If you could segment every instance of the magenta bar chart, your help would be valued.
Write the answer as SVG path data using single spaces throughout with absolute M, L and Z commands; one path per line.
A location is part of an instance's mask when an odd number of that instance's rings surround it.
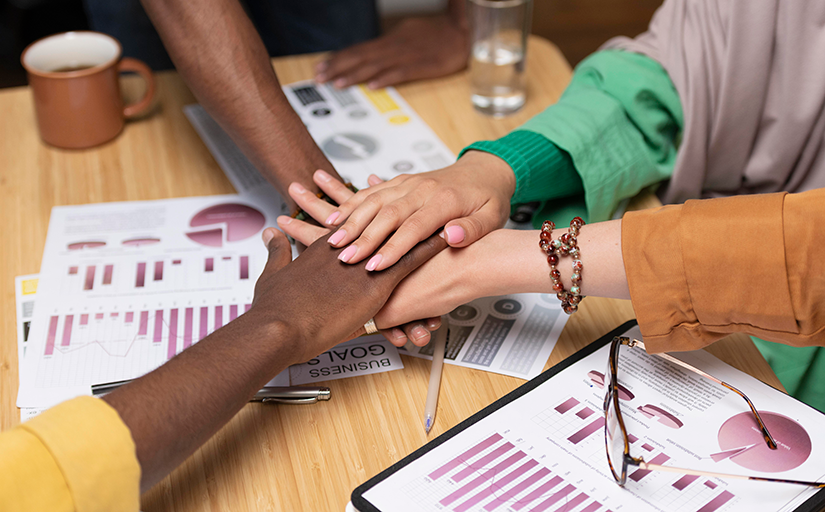
M 446 488 L 450 491 L 438 500 L 439 507 L 456 512 L 489 512 L 508 509 L 533 512 L 581 509 L 590 512 L 607 512 L 607 508 L 558 474 L 543 465 L 498 433 L 494 433 L 439 466 L 427 475 L 427 481 L 435 484 L 444 479 L 459 485 Z M 560 509 L 556 507 L 561 504 L 566 504 Z

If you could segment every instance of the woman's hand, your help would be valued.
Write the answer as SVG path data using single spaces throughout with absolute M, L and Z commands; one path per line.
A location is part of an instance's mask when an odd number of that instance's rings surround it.
M 375 316 L 376 323 L 381 326 L 400 325 L 421 318 L 433 317 L 448 313 L 460 305 L 481 297 L 512 293 L 548 291 L 552 283 L 547 276 L 547 265 L 543 254 L 535 243 L 538 238 L 537 231 L 496 230 L 470 246 L 463 248 L 448 248 L 440 252 L 404 279 L 397 287 L 383 307 Z M 310 244 L 328 233 L 325 228 L 282 216 L 278 221 L 282 228 L 299 241 Z M 387 336 L 388 340 L 401 347 L 406 339 Z M 411 338 L 416 346 L 426 344 Z
M 300 198 L 310 208 L 302 207 L 330 228 L 341 225 L 329 239 L 334 248 L 348 246 L 339 256 L 345 263 L 356 263 L 371 255 L 392 234 L 388 241 L 369 260 L 366 266 L 367 270 L 384 270 L 398 261 L 400 257 L 418 243 L 445 226 L 443 236 L 451 247 L 466 247 L 488 233 L 503 226 L 509 213 L 509 200 L 515 189 L 515 176 L 510 167 L 500 158 L 486 153 L 470 151 L 451 167 L 415 175 L 403 175 L 360 191 L 343 201 L 342 185 L 325 173 L 317 171 L 313 179 L 323 190 L 341 205 L 337 208 L 314 201 L 305 192 L 296 197 L 294 185 L 290 187 L 290 195 L 301 205 Z

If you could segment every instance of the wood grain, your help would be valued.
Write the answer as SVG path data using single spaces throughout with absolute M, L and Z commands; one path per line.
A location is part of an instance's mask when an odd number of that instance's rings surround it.
M 524 382 L 519 379 L 446 365 L 436 423 L 429 437 L 421 426 L 430 362 L 404 356 L 405 370 L 331 382 L 334 396 L 330 402 L 308 406 L 247 405 L 238 416 L 181 467 L 143 497 L 143 511 L 342 510 L 355 486 Z M 158 73 L 158 103 L 150 116 L 129 123 L 117 140 L 94 150 L 64 151 L 45 146 L 38 138 L 29 89 L 19 88 L 0 92 L 0 211 L 4 246 L 0 254 L 0 304 L 3 320 L 0 340 L 0 426 L 4 431 L 20 421 L 15 404 L 18 382 L 13 276 L 38 272 L 51 206 L 113 201 L 155 199 L 234 192 L 232 187 L 182 113 L 181 107 L 195 100 L 175 72 Z M 495 120 L 475 112 L 470 105 L 467 78 L 465 74 L 399 87 L 400 93 L 455 153 L 472 141 L 500 137 L 556 101 L 571 77 L 571 69 L 556 48 L 545 40 L 532 37 L 528 57 L 529 100 L 520 114 Z M 546 366 L 551 366 L 634 315 L 630 302 L 589 298 L 568 324 Z M 766 363 L 746 336 L 714 344 L 712 351 L 733 365 L 776 387 L 781 387 Z M 275 59 L 274 65 L 283 84 L 312 77 L 312 65 L 322 57 L 318 55 Z M 126 95 L 139 95 L 140 82 L 126 82 Z M 638 204 L 656 204 L 648 198 Z

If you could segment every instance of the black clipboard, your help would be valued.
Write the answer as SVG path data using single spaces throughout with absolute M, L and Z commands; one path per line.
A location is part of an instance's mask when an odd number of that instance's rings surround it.
M 351 495 L 351 502 L 358 512 L 386 512 L 377 508 L 363 497 L 364 493 L 407 465 L 456 436 L 461 432 L 476 423 L 508 404 L 527 394 L 559 373 L 582 359 L 592 354 L 612 341 L 614 337 L 622 334 L 637 325 L 637 320 L 631 320 L 626 322 L 580 350 L 571 356 L 471 416 L 394 464 L 356 488 Z M 822 489 L 793 511 L 796 512 L 821 512 L 825 503 L 825 489 Z

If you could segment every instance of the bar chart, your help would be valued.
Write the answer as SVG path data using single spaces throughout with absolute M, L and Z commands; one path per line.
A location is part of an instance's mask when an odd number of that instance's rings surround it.
M 43 354 L 44 364 L 37 377 L 42 385 L 73 386 L 98 383 L 137 377 L 150 371 L 250 309 L 251 302 L 215 305 L 192 305 L 181 307 L 144 307 L 127 310 L 54 314 L 49 317 L 46 341 Z
M 84 264 L 72 264 L 67 267 L 61 290 L 64 294 L 81 293 L 86 297 L 91 296 L 132 295 L 136 293 L 181 292 L 224 289 L 253 279 L 251 256 L 243 254 L 215 254 L 207 256 L 170 256 L 124 260 L 112 263 Z
M 438 508 L 459 512 L 503 511 L 508 510 L 531 512 L 609 512 L 609 508 L 585 491 L 540 461 L 530 456 L 503 433 L 494 432 L 464 450 L 454 457 L 436 467 L 424 477 L 411 483 L 403 490 L 423 508 L 437 504 Z

